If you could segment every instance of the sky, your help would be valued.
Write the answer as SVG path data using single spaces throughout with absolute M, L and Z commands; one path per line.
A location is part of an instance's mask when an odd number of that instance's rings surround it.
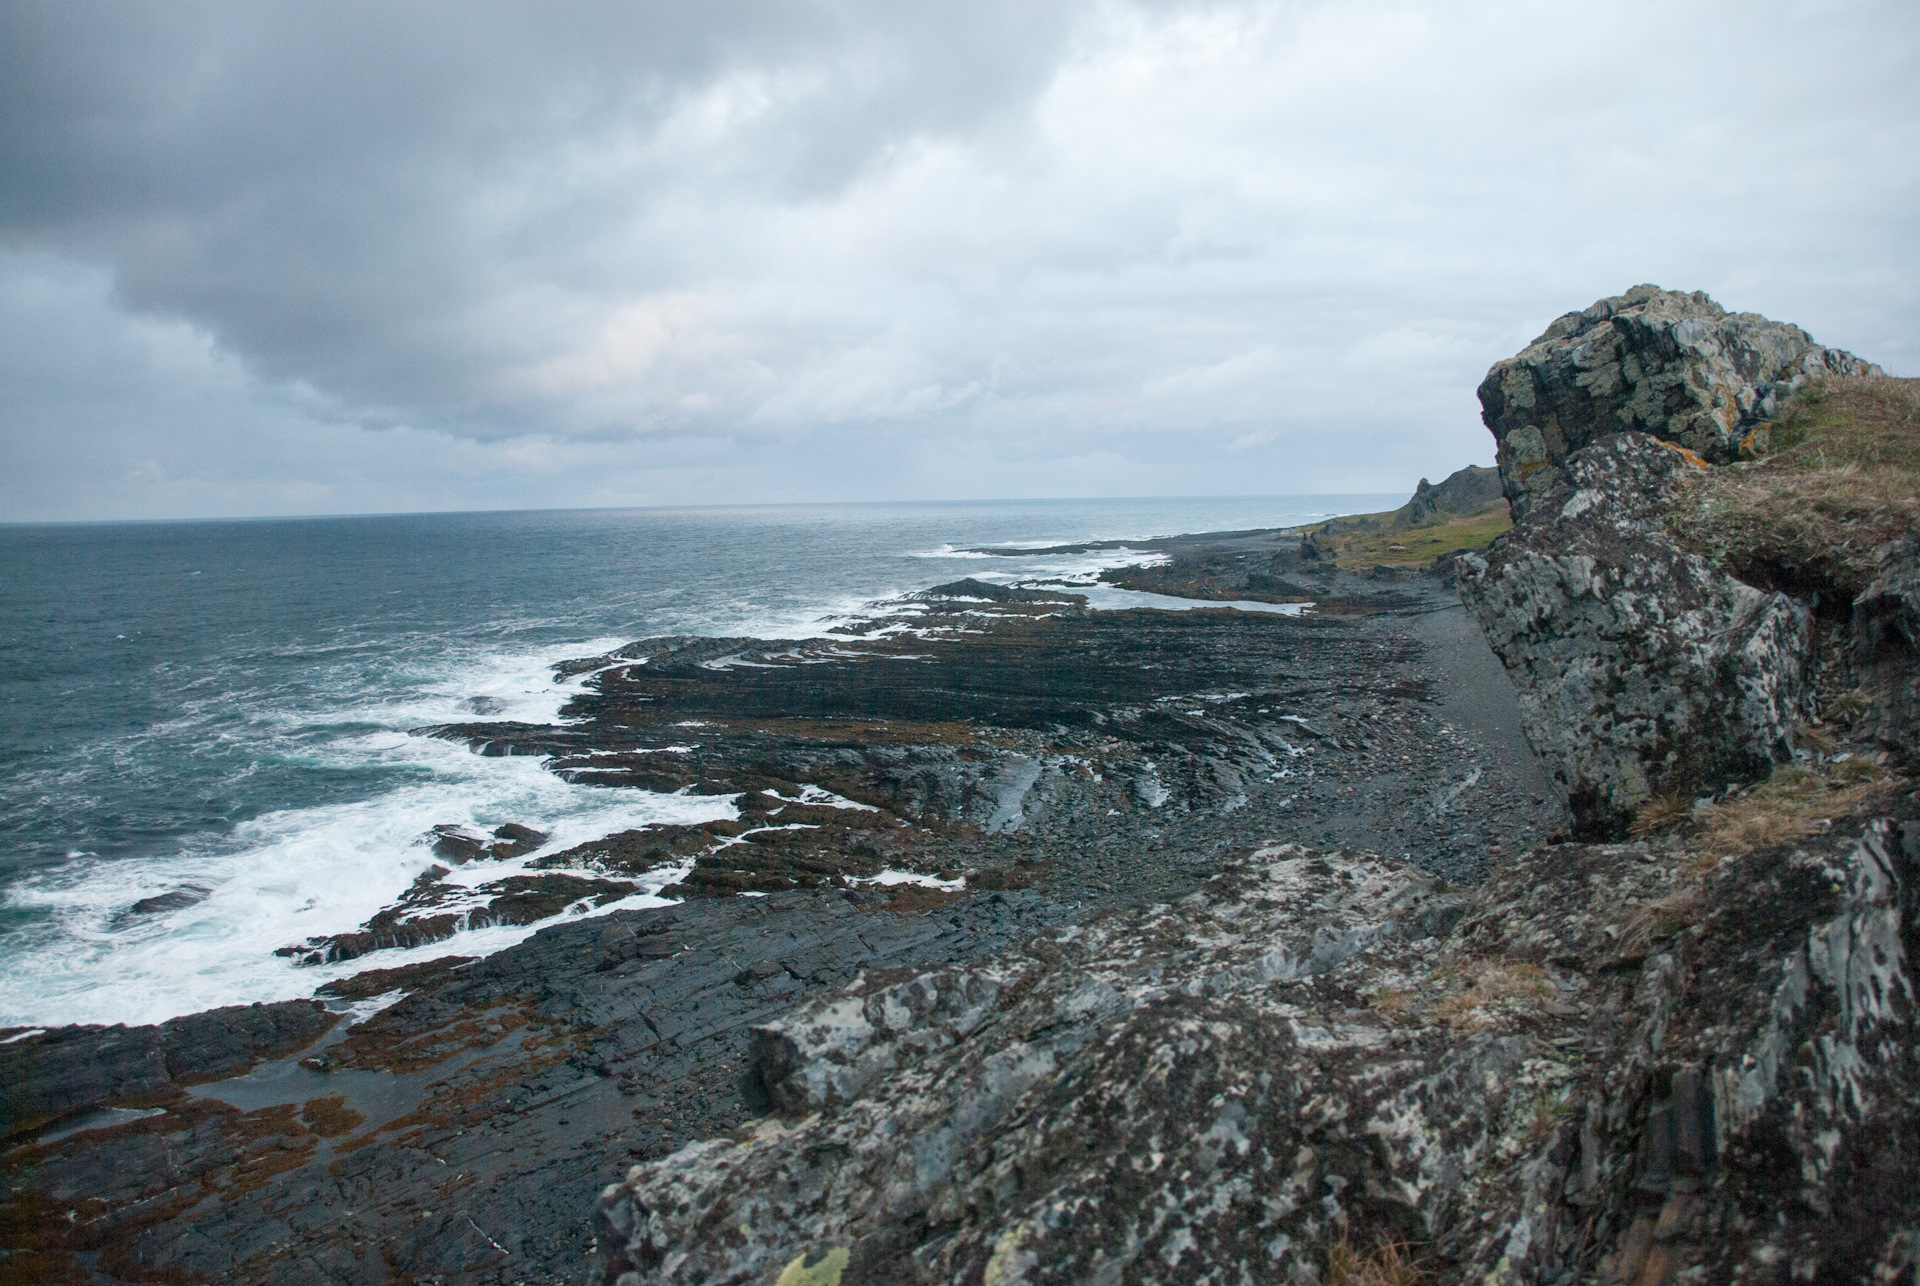
M 0 521 L 31 521 L 604 506 L 1106 496 L 1392 492 L 1493 457 L 1473 389 L 1556 316 L 1648 281 L 1798 324 L 1901 375 L 1920 375 L 1920 11 L 1911 0 L 1616 0 L 1603 6 L 1509 0 L 1164 3 L 1109 0 L 607 0 L 0 1 Z

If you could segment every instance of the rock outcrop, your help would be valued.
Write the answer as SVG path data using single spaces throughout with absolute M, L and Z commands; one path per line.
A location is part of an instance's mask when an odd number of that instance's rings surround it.
M 1498 468 L 1517 519 L 1558 485 L 1560 471 L 1571 454 L 1610 434 L 1634 430 L 1682 445 L 1711 461 L 1723 462 L 1764 445 L 1765 428 L 1785 394 L 1810 379 L 1832 374 L 1878 373 L 1879 368 L 1847 352 L 1820 346 L 1802 329 L 1749 313 L 1728 313 L 1703 292 L 1683 293 L 1642 285 L 1560 318 L 1521 353 L 1492 367 L 1479 389 L 1484 421 L 1498 442 Z
M 754 1034 L 750 1075 L 772 1116 L 637 1168 L 602 1196 L 597 1236 L 604 1286 L 676 1282 L 1021 1283 L 1393 1280 L 1363 1272 L 1413 1260 L 1432 1281 L 1653 1283 L 1809 1274 L 1903 1281 L 1920 1261 L 1914 988 L 1913 832 L 1881 820 L 1847 836 L 1747 857 L 1705 874 L 1673 847 L 1567 845 L 1525 855 L 1470 896 L 1448 893 L 1406 863 L 1284 846 L 1259 850 L 1181 904 L 1115 914 L 976 967 L 877 973 Z
M 1879 574 L 1855 600 L 1851 624 L 1856 651 L 1856 663 L 1863 669 L 1874 735 L 1894 748 L 1909 764 L 1920 763 L 1920 537 L 1909 537 L 1906 541 L 1886 545 L 1879 550 Z
M 1593 838 L 1621 836 L 1641 803 L 1656 795 L 1689 801 L 1762 776 L 1791 757 L 1790 731 L 1807 689 L 1811 619 L 1793 598 L 1748 587 L 1677 544 L 1664 523 L 1676 493 L 1698 480 L 1706 466 L 1690 453 L 1640 433 L 1603 437 L 1561 463 L 1553 491 L 1536 497 L 1516 527 L 1484 553 L 1463 554 L 1457 562 L 1460 590 L 1519 689 L 1523 728 L 1550 774 L 1565 792 L 1578 831 Z
M 1452 517 L 1478 514 L 1502 503 L 1504 499 L 1500 476 L 1496 469 L 1470 465 L 1458 470 L 1436 485 L 1421 477 L 1409 502 L 1394 514 L 1389 525 L 1393 530 L 1405 530 L 1440 522 Z

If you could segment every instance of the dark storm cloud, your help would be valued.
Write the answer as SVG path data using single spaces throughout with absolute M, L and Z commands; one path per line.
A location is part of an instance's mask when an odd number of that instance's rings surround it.
M 674 282 L 702 257 L 695 244 L 622 245 L 616 261 L 592 253 L 607 228 L 643 218 L 648 205 L 687 177 L 649 162 L 645 142 L 689 96 L 730 78 L 783 100 L 783 110 L 736 132 L 702 177 L 775 201 L 821 199 L 846 184 L 888 144 L 921 132 L 968 130 L 1043 83 L 1062 37 L 1064 11 L 1021 5 L 944 7 L 737 3 L 534 6 L 515 4 L 74 4 L 12 6 L 0 69 L 4 130 L 0 214 L 13 238 L 112 265 L 120 293 L 131 307 L 198 320 L 268 376 L 310 379 L 370 405 L 486 431 L 487 405 L 469 387 L 480 370 L 547 350 L 557 337 L 489 324 L 489 309 L 528 289 L 644 292 Z
M 0 484 L 0 517 L 868 497 L 1395 489 L 1491 453 L 1471 399 L 1479 374 L 1559 312 L 1649 279 L 1790 319 L 1906 373 L 1919 363 L 1920 25 L 1909 2 L 1562 5 L 1517 2 L 881 3 L 23 3 L 0 6 L 0 332 L 0 424 L 16 466 Z

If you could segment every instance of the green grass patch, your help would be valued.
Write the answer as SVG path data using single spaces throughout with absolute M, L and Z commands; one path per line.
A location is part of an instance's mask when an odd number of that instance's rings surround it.
M 1390 525 L 1398 511 L 1341 518 L 1307 529 L 1315 534 L 1315 543 L 1343 569 L 1356 570 L 1375 566 L 1424 567 L 1444 553 L 1483 548 L 1513 525 L 1504 501 L 1489 510 L 1427 526 L 1394 531 Z

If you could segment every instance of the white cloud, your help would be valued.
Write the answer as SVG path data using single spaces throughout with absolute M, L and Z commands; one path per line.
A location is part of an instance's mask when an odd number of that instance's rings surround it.
M 1560 312 L 1649 279 L 1787 319 L 1902 372 L 1919 371 L 1920 21 L 1905 3 L 1627 3 L 1595 10 L 1520 1 L 773 7 L 692 11 L 585 6 L 534 35 L 509 7 L 473 6 L 452 49 L 396 42 L 386 10 L 359 27 L 273 7 L 245 39 L 223 4 L 202 8 L 226 39 L 125 37 L 240 50 L 189 75 L 162 56 L 147 70 L 104 34 L 60 27 L 66 113 L 47 115 L 28 205 L 4 206 L 16 254 L 0 284 L 15 325 L 80 309 L 126 353 L 83 343 L 6 394 L 7 435 L 30 468 L 5 516 L 749 500 L 1398 489 L 1492 455 L 1471 394 L 1481 374 Z M 144 475 L 74 458 L 39 440 L 108 426 Z

